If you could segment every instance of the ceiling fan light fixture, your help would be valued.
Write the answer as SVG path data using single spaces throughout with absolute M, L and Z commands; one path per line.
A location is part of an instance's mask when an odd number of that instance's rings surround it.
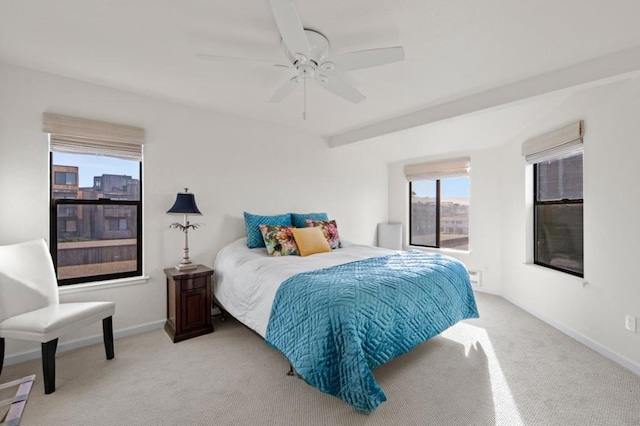
M 323 84 L 327 84 L 329 80 L 328 76 L 327 76 L 323 74 L 319 74 L 317 79 L 318 79 L 319 82 Z
M 323 63 L 319 66 L 324 70 L 329 71 L 331 71 L 335 70 L 335 64 L 332 62 L 328 61 Z
M 300 53 L 296 53 L 294 56 L 297 62 L 298 62 L 302 64 L 306 64 L 308 61 L 308 59 L 306 55 Z

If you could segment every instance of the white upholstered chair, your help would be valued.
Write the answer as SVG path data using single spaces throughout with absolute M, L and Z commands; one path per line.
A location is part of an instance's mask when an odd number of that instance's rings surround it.
M 114 356 L 112 317 L 115 311 L 115 302 L 59 303 L 58 288 L 54 268 L 45 240 L 37 240 L 28 242 L 0 247 L 0 375 L 3 367 L 5 347 L 5 338 L 35 341 L 40 342 L 42 347 L 42 359 L 45 393 L 49 394 L 55 391 L 55 354 L 59 336 L 72 332 L 102 319 L 106 358 L 111 360 Z

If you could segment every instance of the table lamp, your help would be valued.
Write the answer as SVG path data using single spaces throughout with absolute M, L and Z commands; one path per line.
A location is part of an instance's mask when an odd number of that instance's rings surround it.
M 176 222 L 169 226 L 181 230 L 184 234 L 184 240 L 183 257 L 180 263 L 175 268 L 181 271 L 197 268 L 197 264 L 193 264 L 189 259 L 188 236 L 188 232 L 190 228 L 196 229 L 200 224 L 190 224 L 188 220 L 188 215 L 202 215 L 195 202 L 194 194 L 188 192 L 188 188 L 184 188 L 186 192 L 182 193 L 178 193 L 174 205 L 165 213 L 170 214 L 180 214 L 184 215 L 183 224 Z

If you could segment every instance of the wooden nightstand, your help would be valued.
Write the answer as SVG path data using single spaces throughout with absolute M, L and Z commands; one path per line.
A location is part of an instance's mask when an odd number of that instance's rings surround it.
M 194 337 L 213 332 L 211 321 L 211 279 L 213 270 L 200 264 L 196 269 L 180 271 L 174 268 L 164 269 L 167 279 L 167 320 L 165 324 L 165 329 L 174 343 Z

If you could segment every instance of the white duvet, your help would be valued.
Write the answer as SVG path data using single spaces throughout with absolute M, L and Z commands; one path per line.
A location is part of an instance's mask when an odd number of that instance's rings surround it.
M 266 332 L 272 305 L 278 288 L 286 279 L 298 273 L 315 270 L 373 257 L 377 257 L 395 253 L 391 250 L 370 246 L 344 243 L 344 247 L 331 252 L 317 254 L 305 257 L 293 256 L 269 257 L 265 248 L 248 249 L 245 237 L 225 246 L 218 254 L 214 263 L 215 275 L 214 295 L 226 311 L 244 324 L 264 337 Z

